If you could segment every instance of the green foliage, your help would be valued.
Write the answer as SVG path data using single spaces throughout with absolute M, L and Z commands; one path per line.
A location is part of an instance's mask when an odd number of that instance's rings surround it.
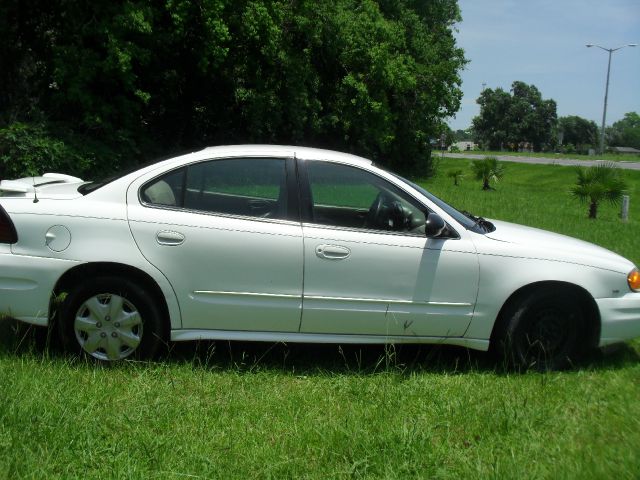
M 580 167 L 576 168 L 577 176 L 576 184 L 571 190 L 572 195 L 582 201 L 589 203 L 589 210 L 588 217 L 591 219 L 597 219 L 598 204 L 605 201 L 615 205 L 619 204 L 627 188 L 626 182 L 620 177 L 619 172 L 615 167 L 614 163 L 608 162 L 593 167 L 585 168 Z
M 572 153 L 576 152 L 586 154 L 589 148 L 597 144 L 598 128 L 595 122 L 588 120 L 578 116 L 567 116 L 558 118 L 558 131 L 562 133 L 563 153 Z
M 463 141 L 472 141 L 473 139 L 473 134 L 472 130 L 469 128 L 464 130 L 460 129 L 456 130 L 453 134 L 454 135 L 454 139 L 456 142 Z
M 447 177 L 453 179 L 455 187 L 456 186 L 458 186 L 461 181 L 464 177 L 464 171 L 461 169 L 457 169 L 455 170 L 451 170 L 447 172 Z
M 636 112 L 630 112 L 625 114 L 624 118 L 614 123 L 611 127 L 607 129 L 607 142 L 609 146 L 629 147 L 640 149 L 640 115 Z
M 511 93 L 507 92 L 500 88 L 483 90 L 477 102 L 480 106 L 480 115 L 473 118 L 472 125 L 475 140 L 491 150 L 500 150 L 504 148 L 516 151 L 520 148 L 529 145 L 536 151 L 549 147 L 553 141 L 553 133 L 557 122 L 556 103 L 553 99 L 543 100 L 540 91 L 533 85 L 529 85 L 518 80 L 512 83 Z
M 65 142 L 48 134 L 42 127 L 20 123 L 14 123 L 0 130 L 0 179 L 39 175 L 46 172 L 62 172 L 74 175 L 83 175 L 92 165 L 91 160 L 84 157 L 72 146 Z
M 425 173 L 430 171 L 430 140 L 443 132 L 443 120 L 457 111 L 461 97 L 459 71 L 465 63 L 463 51 L 456 46 L 452 25 L 460 19 L 456 0 L 421 3 L 407 0 L 339 0 L 334 2 L 257 0 L 171 0 L 153 3 L 139 1 L 113 2 L 103 0 L 87 3 L 52 0 L 43 4 L 29 0 L 7 0 L 0 5 L 0 65 L 0 126 L 18 121 L 61 124 L 73 134 L 104 143 L 123 158 L 139 160 L 156 154 L 223 143 L 289 143 L 328 147 L 365 155 L 395 169 Z
M 476 160 L 472 162 L 472 170 L 477 180 L 482 180 L 483 185 L 482 190 L 489 190 L 493 188 L 490 185 L 491 182 L 497 182 L 503 178 L 505 169 L 504 164 L 500 162 L 494 157 L 486 157 L 482 160 Z

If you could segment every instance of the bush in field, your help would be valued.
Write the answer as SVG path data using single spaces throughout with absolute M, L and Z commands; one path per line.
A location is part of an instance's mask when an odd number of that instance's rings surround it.
M 472 162 L 472 169 L 476 179 L 481 180 L 483 183 L 482 190 L 489 190 L 493 188 L 490 185 L 491 182 L 498 182 L 504 175 L 504 165 L 494 157 L 486 157 L 482 160 L 476 160 Z
M 589 203 L 588 217 L 596 220 L 597 216 L 598 205 L 603 201 L 607 201 L 613 204 L 619 204 L 627 187 L 626 183 L 619 175 L 614 163 L 608 162 L 592 167 L 587 168 L 577 167 L 577 181 L 575 186 L 571 190 L 572 195 L 582 201 Z
M 92 161 L 80 155 L 75 148 L 57 137 L 51 135 L 41 126 L 22 123 L 13 123 L 4 128 L 0 128 L 0 179 L 15 178 L 39 175 L 46 172 L 56 172 L 81 175 L 91 167 Z
M 458 169 L 456 170 L 452 170 L 447 172 L 447 177 L 452 178 L 455 186 L 458 186 L 460 182 L 464 177 L 464 173 L 462 169 Z

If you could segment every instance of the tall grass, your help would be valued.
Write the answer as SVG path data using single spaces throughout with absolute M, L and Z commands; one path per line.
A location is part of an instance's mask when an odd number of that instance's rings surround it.
M 45 330 L 21 326 L 12 320 L 0 319 L 0 478 L 138 478 L 142 479 L 347 478 L 463 478 L 640 479 L 640 340 L 633 341 L 609 356 L 593 355 L 571 371 L 550 373 L 513 374 L 483 352 L 440 346 L 382 346 L 296 345 L 224 342 L 178 343 L 162 358 L 154 362 L 126 362 L 106 368 L 61 352 Z M 448 159 L 439 176 L 426 182 L 426 187 L 455 204 L 481 215 L 542 227 L 594 241 L 639 261 L 637 244 L 640 178 L 633 174 L 631 222 L 622 224 L 614 207 L 604 207 L 598 221 L 586 219 L 587 207 L 570 198 L 567 191 L 574 175 L 571 169 L 510 164 L 496 191 L 482 192 L 480 183 L 466 178 L 459 188 L 444 173 L 449 168 L 468 168 L 464 162 Z

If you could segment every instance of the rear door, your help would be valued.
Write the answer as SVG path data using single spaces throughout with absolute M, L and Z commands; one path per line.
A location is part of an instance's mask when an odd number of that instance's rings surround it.
M 296 201 L 288 186 L 294 179 L 292 169 L 293 159 L 279 158 L 247 158 L 214 159 L 196 163 L 134 183 L 128 194 L 128 215 L 132 233 L 143 255 L 165 275 L 175 290 L 181 310 L 183 329 L 244 330 L 298 332 L 301 310 L 303 258 L 301 226 L 297 218 Z

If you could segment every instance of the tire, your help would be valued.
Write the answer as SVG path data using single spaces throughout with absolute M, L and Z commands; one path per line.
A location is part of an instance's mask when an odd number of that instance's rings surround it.
M 130 358 L 151 358 L 165 341 L 162 316 L 154 298 L 145 290 L 129 280 L 117 277 L 96 277 L 78 285 L 69 292 L 61 307 L 59 327 L 59 332 L 63 345 L 68 349 L 103 362 L 112 362 Z
M 543 371 L 564 369 L 572 365 L 577 359 L 582 349 L 580 333 L 585 325 L 585 314 L 576 299 L 571 297 L 571 290 L 543 288 L 535 291 L 511 303 L 504 312 L 504 329 L 498 337 L 500 350 L 507 364 L 520 368 Z

